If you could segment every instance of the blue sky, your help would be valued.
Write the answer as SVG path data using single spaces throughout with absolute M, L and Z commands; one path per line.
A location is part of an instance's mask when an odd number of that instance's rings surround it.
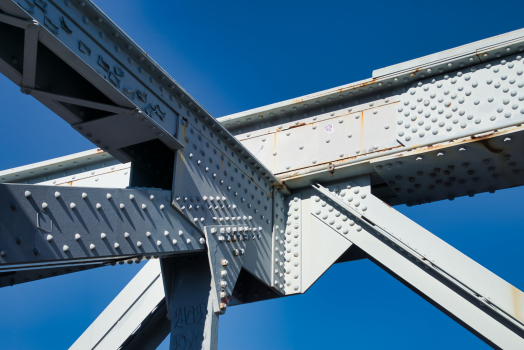
M 365 1 L 236 1 L 98 0 L 97 4 L 213 115 L 218 117 L 371 77 L 372 70 L 521 28 L 524 6 L 521 1 L 488 2 L 444 1 L 436 2 L 414 1 L 395 2 Z M 357 261 L 334 266 L 304 295 L 230 308 L 220 320 L 219 349 L 420 349 L 488 349 L 485 344 L 369 261 Z M 138 271 L 143 265 L 125 265 L 94 270 L 0 289 L 0 345 L 2 349 L 67 349 Z M 408 208 L 400 205 L 397 209 L 518 288 L 524 290 L 524 276 L 521 271 L 524 242 L 522 211 L 524 189 L 507 190 Z M 0 76 L 0 97 L 2 120 L 0 128 L 0 169 L 6 169 L 94 148 L 67 124 L 32 98 L 21 94 L 17 86 Z M 169 349 L 165 342 L 161 348 Z

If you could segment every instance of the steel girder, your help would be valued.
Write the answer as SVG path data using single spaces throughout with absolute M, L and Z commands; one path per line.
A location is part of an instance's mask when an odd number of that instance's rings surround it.
M 0 1 L 0 24 L 7 35 L 1 37 L 0 71 L 21 87 L 21 91 L 35 97 L 120 162 L 131 161 L 131 189 L 53 189 L 43 186 L 1 185 L 2 196 L 9 199 L 0 212 L 3 235 L 1 265 L 5 272 L 46 270 L 58 275 L 113 262 L 161 255 L 165 298 L 161 297 L 158 268 L 148 267 L 112 305 L 120 305 L 95 322 L 75 346 L 99 347 L 154 348 L 166 334 L 165 312 L 171 320 L 171 348 L 186 346 L 215 348 L 218 317 L 228 305 L 305 292 L 332 264 L 356 248 L 494 347 L 506 348 L 521 347 L 522 326 L 517 305 L 522 293 L 389 208 L 382 202 L 415 204 L 521 185 L 519 152 L 523 114 L 522 71 L 523 31 L 519 31 L 375 72 L 373 79 L 220 119 L 236 137 L 232 136 L 90 1 L 27 1 L 19 3 L 7 0 Z M 347 189 L 333 188 L 337 196 L 318 186 L 311 190 L 300 190 L 310 183 L 346 179 L 371 174 L 350 184 L 356 198 L 341 203 Z M 191 246 L 197 238 L 201 247 L 180 247 L 165 226 L 191 236 L 183 242 Z M 265 285 L 268 294 L 262 298 L 251 295 L 253 284 Z M 150 212 L 148 202 L 159 196 L 168 200 Z M 267 137 L 274 137 L 279 148 L 266 146 Z M 427 272 L 409 260 L 411 256 L 425 265 Z M 128 325 L 121 322 L 130 313 L 136 316 Z M 317 147 L 301 144 L 306 139 L 315 139 Z M 327 201 L 312 196 L 310 191 L 318 191 Z M 248 288 L 240 289 L 238 280 L 248 281 Z M 143 307 L 135 310 L 135 301 L 145 302 Z M 288 186 L 298 189 L 290 197 Z M 477 273 L 472 277 L 465 272 L 466 268 Z M 386 238 L 392 248 L 376 238 Z M 287 181 L 284 185 L 271 171 Z M 441 184 L 447 189 L 433 192 Z

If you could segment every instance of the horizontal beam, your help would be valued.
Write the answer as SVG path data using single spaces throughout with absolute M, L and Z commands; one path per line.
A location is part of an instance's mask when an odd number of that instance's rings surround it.
M 0 227 L 3 233 L 0 239 L 0 271 L 14 271 L 22 269 L 68 264 L 72 262 L 114 262 L 115 258 L 126 259 L 141 259 L 146 256 L 162 256 L 199 251 L 205 251 L 205 240 L 202 233 L 170 206 L 170 191 L 157 190 L 80 188 L 27 185 L 10 185 L 2 184 L 0 188 Z

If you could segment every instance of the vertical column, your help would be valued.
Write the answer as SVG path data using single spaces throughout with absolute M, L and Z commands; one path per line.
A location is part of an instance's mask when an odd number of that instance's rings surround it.
M 211 274 L 208 261 L 204 256 L 189 261 L 175 262 L 173 275 L 169 277 L 164 274 L 164 282 L 167 276 L 171 285 L 170 294 L 171 320 L 171 327 L 170 350 L 216 350 L 218 338 L 218 315 L 213 312 L 213 295 L 211 291 Z

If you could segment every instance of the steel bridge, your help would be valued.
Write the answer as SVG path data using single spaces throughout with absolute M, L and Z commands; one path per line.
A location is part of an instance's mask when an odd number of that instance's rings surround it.
M 417 205 L 524 185 L 524 133 L 524 29 L 374 71 L 372 78 L 267 106 L 215 119 L 90 0 L 0 0 L 0 72 L 99 147 L 95 150 L 0 172 L 0 288 L 111 264 L 151 260 L 82 335 L 70 349 L 154 349 L 170 334 L 171 349 L 217 349 L 218 320 L 228 307 L 304 293 L 333 263 L 368 258 L 495 349 L 524 349 L 524 296 L 522 292 L 394 209 L 397 204 Z

